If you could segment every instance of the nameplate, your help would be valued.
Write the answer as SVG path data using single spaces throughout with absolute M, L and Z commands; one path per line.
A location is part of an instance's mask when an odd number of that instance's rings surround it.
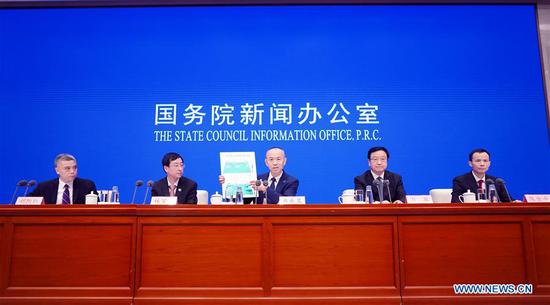
M 288 204 L 306 204 L 306 200 L 305 196 L 281 196 L 280 195 L 278 204 L 283 204 L 281 205 Z
M 406 195 L 407 203 L 427 204 L 432 203 L 433 203 L 432 197 L 429 195 Z
M 18 205 L 39 205 L 43 204 L 44 200 L 43 197 L 18 197 L 15 204 Z
M 545 203 L 550 202 L 550 194 L 525 194 L 524 197 L 524 201 L 528 203 L 536 203 L 543 202 Z
M 151 205 L 177 205 L 177 197 L 173 196 L 152 196 L 151 199 Z

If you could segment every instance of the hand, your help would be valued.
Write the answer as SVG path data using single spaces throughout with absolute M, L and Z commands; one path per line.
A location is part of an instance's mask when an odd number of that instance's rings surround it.
M 261 186 L 256 186 L 256 180 L 254 180 L 250 181 L 250 183 L 251 187 L 255 190 L 257 190 L 261 192 L 265 192 L 267 189 L 267 187 L 262 184 L 259 185 Z
M 224 184 L 225 182 L 225 177 L 223 175 L 219 175 L 218 179 L 219 177 L 219 182 L 220 184 Z
M 382 203 L 385 204 L 390 203 L 388 200 L 383 200 Z
M 403 203 L 403 202 L 399 200 L 395 200 L 397 201 L 394 201 L 394 203 L 399 204 Z

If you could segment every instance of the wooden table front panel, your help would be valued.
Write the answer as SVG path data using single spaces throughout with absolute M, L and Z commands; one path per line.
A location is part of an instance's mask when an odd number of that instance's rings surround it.
M 286 218 L 273 218 L 272 220 L 273 296 L 340 296 L 344 294 L 358 296 L 399 296 L 398 274 L 396 217 L 306 217 L 296 218 L 288 217 Z
M 241 296 L 256 297 L 263 296 L 262 259 L 262 218 L 254 217 L 227 217 L 219 218 L 197 217 L 146 217 L 139 220 L 137 269 L 138 273 L 136 297 L 173 296 L 185 297 L 226 296 Z
M 37 301 L 32 298 L 67 298 L 69 304 L 79 298 L 85 298 L 88 302 L 93 299 L 122 304 L 131 304 L 134 282 L 133 261 L 135 249 L 135 217 L 99 217 L 54 216 L 50 217 L 14 217 L 9 226 L 7 241 L 7 255 L 8 267 L 5 273 L 3 291 L 6 300 L 14 303 Z
M 537 216 L 532 220 L 533 243 L 535 261 L 535 265 L 537 280 L 537 284 L 535 288 L 538 291 L 550 294 L 550 216 Z
M 452 284 L 532 284 L 535 280 L 534 274 L 530 274 L 529 262 L 526 258 L 529 248 L 525 216 L 455 216 L 448 216 L 420 216 L 400 217 L 400 236 L 402 281 L 404 304 L 463 304 L 473 304 L 480 296 L 464 295 L 455 295 Z M 491 296 L 483 296 L 483 304 L 515 304 L 524 303 L 532 297 L 523 295 L 503 296 Z M 426 303 L 428 295 L 431 300 Z

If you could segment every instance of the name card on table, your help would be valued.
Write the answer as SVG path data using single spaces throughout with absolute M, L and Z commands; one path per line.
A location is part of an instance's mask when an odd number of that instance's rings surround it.
M 548 202 L 550 202 L 550 194 L 525 194 L 524 197 L 524 201 L 528 203 Z
M 429 195 L 406 195 L 407 203 L 411 203 L 424 204 L 433 203 L 432 197 Z
M 18 205 L 40 205 L 44 203 L 44 201 L 43 197 L 18 197 L 15 204 Z
M 279 199 L 279 203 L 277 204 L 306 204 L 306 201 L 305 196 L 280 196 Z
M 177 205 L 177 197 L 173 196 L 152 196 L 151 199 L 151 205 Z

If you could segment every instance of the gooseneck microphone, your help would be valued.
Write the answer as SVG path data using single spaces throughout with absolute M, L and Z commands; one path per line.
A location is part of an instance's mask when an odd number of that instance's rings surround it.
M 146 192 L 144 197 L 143 204 L 147 203 L 146 202 L 146 201 L 150 187 L 151 189 L 153 185 L 153 181 L 151 180 L 150 179 L 147 183 L 147 185 Z
M 11 199 L 10 204 L 13 204 L 15 198 L 17 193 L 18 188 L 22 186 L 26 186 L 27 184 L 27 180 L 20 180 L 16 185 L 16 187 Z
M 508 197 L 506 202 L 512 202 L 512 197 L 511 197 L 509 192 L 507 188 L 504 180 L 500 178 L 497 178 L 495 181 L 503 186 L 504 189 L 507 196 Z
M 134 204 L 135 203 L 135 199 L 136 193 L 138 188 L 142 186 L 145 183 L 141 180 L 137 180 L 135 183 L 135 186 L 133 194 L 132 201 L 130 203 Z
M 496 198 L 496 202 L 500 202 L 501 201 L 498 194 L 497 189 L 496 191 L 495 181 L 492 181 L 494 180 L 488 178 L 485 182 L 486 185 L 487 195 L 489 202 L 495 202 L 495 200 Z M 493 200 L 491 192 L 493 192 L 493 193 L 495 197 Z
M 379 199 L 380 203 L 384 202 L 383 201 L 384 196 L 383 183 L 381 179 L 375 179 L 373 182 L 375 187 L 376 187 L 378 191 Z
M 36 180 L 30 180 L 27 184 L 25 191 L 23 196 L 26 197 L 28 192 L 29 188 L 34 186 L 37 183 Z
M 263 186 L 266 187 L 266 191 L 264 193 L 263 204 L 267 204 L 267 190 L 269 183 L 267 179 L 262 181 Z
M 389 186 L 390 182 L 389 180 L 383 180 L 383 184 L 387 187 L 386 188 L 388 195 L 390 204 L 391 203 L 393 202 L 392 200 Z
M 256 188 L 255 196 L 256 195 L 254 202 L 256 204 L 258 204 L 258 200 L 260 193 L 259 189 L 257 188 L 262 185 L 262 180 L 256 180 L 255 182 Z

